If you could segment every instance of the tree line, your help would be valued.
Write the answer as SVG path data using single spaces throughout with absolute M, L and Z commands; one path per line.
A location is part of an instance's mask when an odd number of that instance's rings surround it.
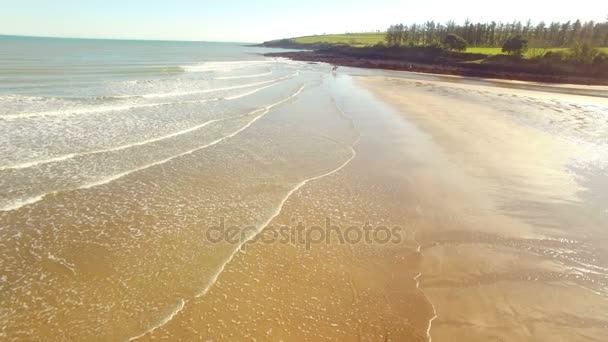
M 460 36 L 471 46 L 500 47 L 511 37 L 519 36 L 530 42 L 531 47 L 569 47 L 584 43 L 594 46 L 608 46 L 608 17 L 606 22 L 598 23 L 591 21 L 583 22 L 579 20 L 564 22 L 554 22 L 550 23 L 540 22 L 534 25 L 530 20 L 525 23 L 518 21 L 510 23 L 495 22 L 487 23 L 473 23 L 468 20 L 461 24 L 450 21 L 444 24 L 431 21 L 421 24 L 404 25 L 402 24 L 392 25 L 387 29 L 386 40 L 387 45 L 425 45 L 442 44 L 448 35 L 453 34 Z

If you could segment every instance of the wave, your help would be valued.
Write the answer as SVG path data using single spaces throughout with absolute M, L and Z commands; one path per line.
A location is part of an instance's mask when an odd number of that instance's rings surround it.
M 156 325 L 149 329 L 145 332 L 137 336 L 128 339 L 127 342 L 130 342 L 141 338 L 153 332 L 159 328 L 163 326 L 173 319 L 176 315 L 184 309 L 186 302 L 185 300 L 180 298 L 178 304 L 175 309 L 173 309 L 171 313 L 160 321 L 159 324 Z
M 422 290 L 420 287 L 420 276 L 421 278 L 422 274 L 420 271 L 413 279 L 415 282 L 416 289 L 418 289 L 423 295 L 427 301 L 430 305 L 433 313 L 433 317 L 429 318 L 427 327 L 426 331 L 426 335 L 428 342 L 432 342 L 432 337 L 431 332 L 433 323 L 438 317 L 437 311 L 435 306 L 426 295 Z M 422 250 L 422 245 L 418 245 L 416 252 L 422 255 L 421 248 Z
M 255 89 L 251 91 L 244 93 L 232 96 L 226 97 L 223 99 L 229 100 L 233 100 L 241 98 L 254 94 L 258 92 L 277 85 L 281 83 L 279 82 L 271 84 L 270 85 Z
M 237 118 L 234 116 L 228 118 L 211 120 L 199 125 L 160 137 L 146 140 L 141 142 L 133 143 L 111 148 L 101 149 L 77 153 L 72 153 L 60 156 L 39 160 L 31 161 L 13 165 L 4 166 L 0 166 L 0 171 L 11 169 L 24 169 L 36 166 L 63 161 L 80 156 L 118 151 L 133 147 L 140 146 L 170 138 L 194 131 L 213 123 L 230 119 Z M 278 84 L 278 82 L 270 85 L 256 89 L 252 91 L 234 96 L 223 98 L 227 100 L 232 100 L 248 96 Z M 211 101 L 220 100 L 220 98 L 214 98 L 214 99 L 195 101 L 188 101 L 173 103 L 155 104 L 158 105 L 164 105 L 190 103 L 201 103 Z M 257 111 L 246 114 L 249 115 Z
M 46 194 L 42 194 L 44 195 L 40 195 L 27 198 L 23 199 L 16 200 L 9 204 L 1 208 L 0 207 L 0 212 L 5 211 L 9 211 L 16 210 L 24 206 L 32 204 L 42 200 Z
M 275 61 L 261 60 L 263 61 L 229 61 L 207 62 L 197 65 L 182 66 L 181 68 L 187 72 L 227 72 L 235 70 L 240 69 L 257 66 L 270 64 Z
M 77 115 L 82 114 L 90 114 L 119 111 L 125 111 L 137 108 L 157 107 L 187 103 L 202 103 L 220 100 L 220 98 L 210 98 L 210 99 L 176 102 L 153 103 L 143 104 L 135 104 L 115 106 L 105 106 L 86 108 L 72 109 L 68 110 L 52 111 L 28 113 L 16 114 L 0 115 L 0 119 L 12 120 L 16 119 L 36 117 L 55 116 Z
M 156 166 L 164 164 L 178 158 L 194 153 L 198 151 L 215 145 L 225 140 L 233 137 L 245 130 L 262 117 L 268 113 L 271 109 L 295 98 L 305 89 L 303 85 L 298 91 L 286 98 L 249 114 L 260 113 L 251 120 L 245 125 L 236 131 L 230 134 L 215 140 L 209 143 L 164 159 L 130 170 L 107 177 L 94 182 L 84 184 L 76 188 L 65 190 L 66 191 L 72 191 L 91 188 L 107 184 L 133 173 L 140 171 Z M 18 209 L 24 206 L 32 204 L 44 199 L 44 197 L 50 194 L 59 192 L 61 191 L 55 191 L 49 193 L 38 195 L 25 199 L 20 199 L 10 204 L 0 208 L 0 211 L 9 211 Z
M 23 169 L 31 167 L 68 160 L 76 157 L 119 151 L 138 146 L 141 146 L 160 141 L 195 131 L 213 123 L 234 118 L 233 116 L 228 118 L 211 120 L 201 124 L 182 130 L 163 136 L 142 141 L 104 149 L 100 149 L 78 153 L 73 153 L 58 157 L 34 161 L 6 167 L 0 167 L 0 170 L 13 169 Z
M 255 122 L 270 111 L 273 108 L 298 96 L 303 89 L 303 87 L 295 93 L 287 98 L 252 113 L 253 114 L 260 112 L 260 114 L 250 121 L 247 124 L 236 131 L 228 135 L 206 144 L 170 157 L 156 162 L 151 163 L 135 169 L 118 174 L 112 176 L 95 182 L 83 185 L 80 189 L 89 189 L 100 185 L 107 184 L 113 181 L 135 172 L 166 163 L 180 157 L 188 155 L 198 151 L 215 145 L 227 139 L 235 136 L 249 127 Z
M 125 111 L 137 108 L 145 108 L 183 104 L 188 103 L 203 103 L 220 100 L 221 96 L 207 99 L 187 101 L 140 104 L 131 104 L 111 106 L 105 106 L 86 108 L 73 109 L 54 111 L 27 113 L 0 115 L 0 119 L 11 120 L 34 117 L 57 116 L 91 114 L 118 111 Z M 225 90 L 245 88 L 276 82 L 269 86 L 265 86 L 246 93 L 233 96 L 225 97 L 222 99 L 232 100 L 247 96 L 275 85 L 284 80 L 298 75 L 300 73 L 296 73 L 287 76 L 267 81 L 231 87 L 208 89 L 199 91 L 175 93 L 153 94 L 138 96 L 112 97 L 112 98 L 147 97 L 164 97 L 184 95 L 198 93 L 206 93 Z
M 46 97 L 40 96 L 35 96 L 17 95 L 10 94 L 6 95 L 0 95 L 0 101 L 7 101 L 5 100 L 23 102 L 25 101 L 34 102 L 38 101 L 43 102 L 41 101 L 46 101 L 50 98 Z
M 274 72 L 272 71 L 268 71 L 270 72 L 264 73 L 251 75 L 235 76 L 220 77 L 214 78 L 217 80 L 229 80 L 236 79 L 253 78 L 265 76 L 270 75 Z
M 201 94 L 220 91 L 240 89 L 267 84 L 280 81 L 291 78 L 299 74 L 295 73 L 290 75 L 279 78 L 265 81 L 234 86 L 229 86 L 225 87 L 208 89 L 191 91 L 173 92 L 167 93 L 149 94 L 143 95 L 140 97 L 147 98 L 155 98 L 170 97 L 190 95 L 197 94 Z

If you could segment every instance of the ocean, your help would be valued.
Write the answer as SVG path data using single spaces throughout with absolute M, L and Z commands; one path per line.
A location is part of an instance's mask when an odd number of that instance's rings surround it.
M 222 123 L 247 122 L 246 114 L 260 110 L 292 96 L 305 80 L 298 78 L 298 67 L 286 61 L 264 59 L 259 54 L 263 49 L 220 43 L 161 42 L 2 37 L 0 41 L 3 53 L 0 57 L 0 118 L 3 132 L 0 151 L 1 171 L 18 179 L 6 177 L 0 203 L 0 210 L 9 210 L 41 200 L 47 194 L 99 185 L 161 161 L 192 150 L 221 138 L 228 132 L 221 132 Z M 193 144 L 193 137 L 204 132 L 205 137 Z

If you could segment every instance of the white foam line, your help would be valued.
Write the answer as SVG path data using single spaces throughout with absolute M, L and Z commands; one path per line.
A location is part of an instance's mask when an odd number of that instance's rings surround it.
M 284 77 L 271 80 L 253 83 L 246 84 L 242 85 L 225 87 L 200 90 L 184 92 L 172 92 L 168 93 L 150 94 L 144 95 L 141 97 L 147 98 L 151 98 L 168 97 L 189 95 L 196 94 L 200 94 L 220 91 L 240 89 L 247 88 L 255 86 L 262 85 L 284 80 L 298 75 L 296 73 Z
M 261 233 L 281 212 L 284 205 L 292 194 L 294 193 L 309 182 L 331 175 L 339 171 L 348 165 L 356 156 L 356 152 L 353 147 L 351 147 L 352 153 L 350 158 L 339 167 L 329 172 L 312 178 L 307 179 L 301 182 L 288 192 L 286 196 L 282 200 L 272 216 L 259 227 L 261 227 L 255 234 L 241 242 L 239 245 L 225 262 L 221 266 L 211 279 L 208 284 L 200 293 L 196 295 L 196 299 L 205 295 L 216 282 L 220 275 L 238 252 L 239 252 L 246 243 Z M 358 142 L 355 142 L 354 146 Z
M 33 161 L 19 164 L 0 167 L 0 170 L 15 169 L 23 169 L 35 166 L 37 165 L 50 163 L 62 161 L 67 160 L 72 158 L 77 155 L 75 153 L 71 153 L 66 155 L 40 160 Z
M 348 165 L 356 156 L 356 151 L 354 148 L 359 140 L 358 138 L 351 147 L 351 157 L 340 166 L 337 168 L 324 174 L 307 179 L 298 184 L 286 194 L 271 217 L 262 224 L 255 234 L 240 243 L 230 256 L 229 256 L 213 275 L 207 285 L 194 298 L 200 298 L 207 294 L 209 291 L 217 281 L 220 275 L 247 242 L 253 239 L 263 231 L 281 212 L 285 204 L 291 195 L 308 183 L 315 180 L 326 177 L 338 172 Z M 143 337 L 161 327 L 162 325 L 154 328 L 145 333 L 129 339 L 129 342 Z M 173 315 L 170 320 L 166 320 L 165 324 L 175 317 Z
M 231 96 L 229 97 L 225 97 L 226 100 L 233 100 L 245 97 L 256 93 L 263 90 L 274 86 L 280 84 L 280 82 L 276 82 L 267 86 L 262 87 L 248 92 L 237 95 Z
M 202 103 L 219 100 L 219 98 L 213 98 L 209 99 L 197 100 L 192 101 L 174 102 L 155 103 L 147 104 L 138 104 L 119 106 L 103 106 L 95 108 L 88 108 L 69 110 L 28 113 L 16 114 L 0 115 L 0 119 L 4 119 L 8 120 L 26 118 L 34 117 L 57 116 L 62 116 L 84 114 L 88 114 L 118 111 L 126 111 L 135 108 L 142 108 L 163 106 L 180 104 L 185 103 Z
M 197 151 L 216 145 L 226 139 L 233 137 L 249 127 L 273 108 L 299 95 L 303 89 L 303 86 L 294 94 L 285 99 L 280 101 L 265 108 L 251 113 L 261 112 L 261 114 L 257 116 L 240 129 L 230 134 L 205 145 L 196 148 L 162 160 L 149 164 L 143 166 L 136 169 L 124 172 L 102 180 L 84 185 L 79 189 L 87 189 L 112 182 L 129 174 L 155 166 L 160 165 L 180 157 L 191 154 Z
M 209 99 L 175 102 L 169 102 L 145 104 L 138 104 L 118 106 L 104 106 L 96 108 L 89 108 L 69 110 L 27 113 L 0 115 L 0 120 L 9 120 L 34 117 L 56 116 L 60 116 L 84 114 L 90 114 L 117 111 L 124 111 L 136 108 L 142 108 L 182 104 L 187 103 L 202 103 L 220 100 L 220 98 L 213 98 Z M 299 75 L 299 72 L 290 75 L 267 81 L 242 85 L 230 87 L 208 89 L 188 92 L 179 92 L 156 94 L 151 94 L 139 96 L 124 96 L 124 98 L 137 97 L 150 98 L 167 97 L 203 93 L 207 93 L 226 90 L 230 90 L 246 88 L 276 82 L 275 83 L 244 94 L 224 98 L 230 100 L 241 98 L 250 95 L 274 85 L 283 80 Z
M 150 333 L 163 326 L 173 319 L 178 313 L 182 311 L 185 306 L 186 302 L 185 300 L 180 298 L 180 301 L 177 307 L 170 315 L 166 317 L 157 325 L 153 327 L 147 331 L 138 336 L 130 338 L 128 341 L 132 341 L 141 338 Z
M 256 93 L 263 90 L 277 85 L 281 83 L 280 82 L 276 82 L 267 86 L 256 89 L 255 90 L 244 93 L 237 95 L 224 98 L 228 100 L 233 100 L 248 96 Z M 300 74 L 299 71 L 295 71 L 297 72 L 291 76 L 293 76 L 297 77 Z
M 227 80 L 238 79 L 253 78 L 265 76 L 270 75 L 274 72 L 272 71 L 270 71 L 266 73 L 252 75 L 234 76 L 220 77 L 214 79 L 218 80 Z
M 89 155 L 119 151 L 138 146 L 142 146 L 148 144 L 160 141 L 181 135 L 200 129 L 208 125 L 216 122 L 234 118 L 233 116 L 229 118 L 211 120 L 199 125 L 194 126 L 183 130 L 172 133 L 167 135 L 138 142 L 110 148 L 94 150 L 80 153 L 74 153 L 54 158 L 50 158 L 45 160 L 40 160 L 7 167 L 0 167 L 0 170 L 11 169 L 22 169 L 56 162 L 63 161 L 77 157 Z M 255 111 L 249 114 L 247 115 L 254 113 Z
M 433 321 L 438 318 L 437 312 L 435 307 L 434 305 L 426 295 L 420 288 L 420 283 L 419 279 L 422 275 L 421 271 L 418 275 L 413 278 L 413 279 L 416 283 L 416 288 L 421 291 L 431 306 L 433 311 L 433 317 L 429 319 L 429 321 L 426 333 L 429 342 L 432 342 L 431 330 Z M 417 248 L 417 252 L 421 254 L 422 255 L 421 249 L 423 245 L 419 245 Z
M 272 63 L 266 60 L 258 60 L 256 61 L 226 61 L 206 62 L 201 64 L 195 65 L 182 66 L 183 69 L 188 72 L 204 72 L 231 71 L 235 69 L 241 69 L 250 67 L 255 66 L 264 65 Z
M 162 160 L 158 161 L 127 171 L 93 182 L 86 184 L 74 189 L 70 189 L 69 191 L 87 189 L 106 184 L 126 176 L 132 173 L 140 171 L 152 167 L 166 163 L 180 157 L 188 155 L 198 151 L 215 145 L 225 140 L 235 136 L 249 127 L 255 122 L 269 112 L 273 108 L 282 104 L 298 96 L 303 91 L 304 87 L 303 85 L 297 92 L 282 100 L 266 107 L 251 113 L 262 112 L 260 114 L 238 130 L 228 135 L 204 145 L 181 153 Z M 46 196 L 55 192 L 45 194 L 36 196 L 5 207 L 0 208 L 0 211 L 8 211 L 18 209 L 25 205 L 32 204 L 41 200 Z
M 11 204 L 4 207 L 0 208 L 0 212 L 5 211 L 10 211 L 15 210 L 27 205 L 35 203 L 41 200 L 42 200 L 45 195 L 40 195 L 38 196 L 32 197 L 14 202 Z
M 103 153 L 117 151 L 133 147 L 155 142 L 180 135 L 194 131 L 214 122 L 235 118 L 236 117 L 228 117 L 230 118 L 218 119 L 209 121 L 197 126 L 167 135 L 162 137 L 146 140 L 142 142 L 129 144 L 117 147 L 105 149 L 101 149 L 79 153 L 74 153 L 42 160 L 38 160 L 19 164 L 0 167 L 0 171 L 10 169 L 23 169 L 35 166 L 67 160 L 79 156 Z M 224 98 L 227 100 L 233 100 L 251 95 L 268 88 L 275 86 L 280 83 L 274 83 L 270 85 L 256 89 L 252 91 L 234 96 Z M 182 103 L 197 103 L 201 101 L 189 101 L 187 102 L 179 102 Z M 248 115 L 255 113 L 258 110 L 247 114 Z

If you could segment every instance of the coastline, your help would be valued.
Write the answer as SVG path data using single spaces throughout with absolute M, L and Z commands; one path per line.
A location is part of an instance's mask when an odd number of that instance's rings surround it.
M 537 82 L 557 84 L 594 85 L 607 86 L 608 81 L 607 77 L 591 77 L 560 74 L 523 72 L 517 68 L 494 65 L 487 65 L 472 63 L 428 62 L 404 59 L 398 60 L 388 56 L 384 58 L 370 57 L 362 57 L 340 52 L 326 47 L 325 49 L 267 53 L 262 55 L 267 57 L 286 58 L 297 61 L 317 63 L 327 63 L 332 65 L 359 68 L 391 70 L 392 71 L 406 71 L 438 75 L 472 77 L 514 81 Z M 285 48 L 294 49 L 291 45 Z

